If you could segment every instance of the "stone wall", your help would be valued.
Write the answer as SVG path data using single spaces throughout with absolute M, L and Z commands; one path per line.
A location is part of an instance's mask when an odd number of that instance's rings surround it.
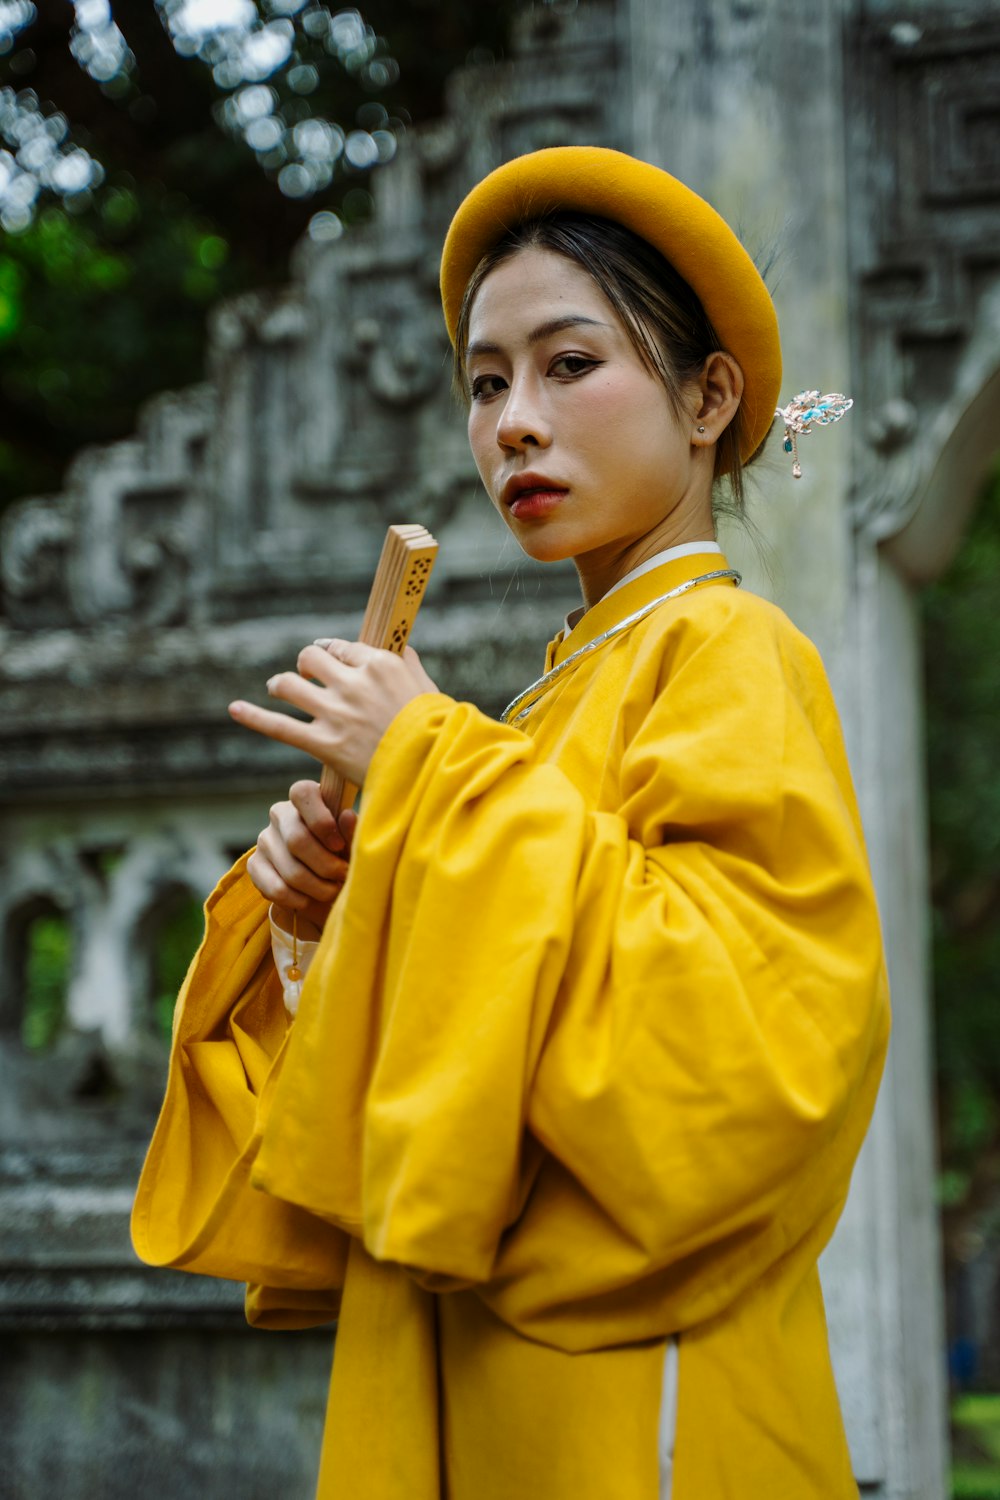
M 416 638 L 431 671 L 454 692 L 496 711 L 539 671 L 542 647 L 576 596 L 570 572 L 540 587 L 537 569 L 521 560 L 481 492 L 449 386 L 447 346 L 436 298 L 437 254 L 450 213 L 465 189 L 495 161 L 529 147 L 569 139 L 611 141 L 619 77 L 615 6 L 593 3 L 568 14 L 547 7 L 522 19 L 513 63 L 456 76 L 447 119 L 408 138 L 375 183 L 375 222 L 332 245 L 302 244 L 285 290 L 241 298 L 217 309 L 210 331 L 205 384 L 152 402 L 133 440 L 80 454 L 61 495 L 22 502 L 5 515 L 0 543 L 0 1299 L 1 1490 L 11 1500 L 190 1494 L 251 1499 L 312 1494 L 330 1361 L 331 1330 L 295 1335 L 247 1331 L 238 1286 L 139 1266 L 128 1243 L 128 1209 L 163 1087 L 165 1052 L 151 1013 L 150 973 L 159 920 L 182 893 L 202 899 L 235 856 L 247 848 L 291 780 L 315 771 L 308 759 L 233 726 L 224 707 L 235 696 L 263 698 L 263 682 L 319 634 L 355 635 L 387 523 L 420 519 L 442 544 Z M 74 939 L 65 1028 L 52 1049 L 33 1055 L 21 1044 L 26 926 L 40 911 L 65 913 Z

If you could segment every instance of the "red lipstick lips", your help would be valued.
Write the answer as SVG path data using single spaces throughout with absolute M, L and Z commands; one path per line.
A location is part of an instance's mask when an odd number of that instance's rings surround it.
M 527 519 L 544 515 L 556 507 L 567 492 L 567 488 L 545 476 L 528 470 L 509 478 L 503 489 L 503 502 L 509 509 L 512 516 L 518 519 Z

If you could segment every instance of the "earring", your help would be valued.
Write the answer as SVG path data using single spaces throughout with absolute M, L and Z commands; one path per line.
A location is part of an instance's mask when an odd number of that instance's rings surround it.
M 706 429 L 705 425 L 698 425 L 697 430 L 698 433 L 703 434 L 705 433 Z

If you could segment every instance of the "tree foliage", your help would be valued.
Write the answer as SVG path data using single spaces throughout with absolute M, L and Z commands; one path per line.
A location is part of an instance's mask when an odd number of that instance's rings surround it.
M 64 1022 L 72 956 L 72 943 L 69 923 L 64 915 L 48 910 L 36 916 L 29 925 L 24 935 L 24 1006 L 21 1031 L 23 1043 L 29 1050 L 39 1050 L 51 1046 L 57 1038 Z
M 19 209 L 16 191 L 0 235 L 0 501 L 58 488 L 67 462 L 80 445 L 123 437 L 133 429 L 137 405 L 157 391 L 190 383 L 201 374 L 206 309 L 218 297 L 285 278 L 289 250 L 313 220 L 327 236 L 369 214 L 368 176 L 410 125 L 442 113 L 444 81 L 465 60 L 486 61 L 502 52 L 516 0 L 471 7 L 462 0 L 366 0 L 363 14 L 315 0 L 115 0 L 113 11 L 105 0 L 0 0 L 0 175 L 0 188 L 19 173 L 32 202 Z M 220 16 L 234 21 L 227 41 L 204 40 Z M 266 31 L 275 45 L 243 54 L 234 49 Z M 87 181 L 84 157 L 96 165 Z
M 985 489 L 960 555 L 946 576 L 924 592 L 923 605 L 925 645 L 935 1013 L 945 1195 L 948 1202 L 961 1203 L 983 1170 L 993 1171 L 1000 1133 L 1000 735 L 1000 633 L 996 605 L 997 579 L 1000 575 L 1000 467 Z

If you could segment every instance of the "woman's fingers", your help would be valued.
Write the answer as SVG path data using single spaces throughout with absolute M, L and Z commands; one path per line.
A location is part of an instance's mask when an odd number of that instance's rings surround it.
M 330 712 L 331 704 L 336 701 L 338 683 L 335 678 L 319 686 L 298 672 L 282 672 L 271 677 L 266 684 L 269 695 L 302 710 L 314 717 Z M 330 667 L 336 669 L 336 664 L 331 662 Z
M 336 819 L 323 804 L 318 782 L 304 780 L 293 784 L 287 802 L 274 804 L 270 810 L 268 827 L 263 830 L 246 866 L 251 880 L 260 893 L 280 911 L 291 913 L 322 929 L 331 905 L 340 892 L 348 872 L 347 860 L 358 817 L 352 810 L 347 810 Z
M 317 904 L 307 895 L 288 884 L 280 875 L 267 855 L 258 845 L 247 861 L 247 874 L 258 891 L 269 902 L 293 911 L 306 913 L 307 909 Z M 330 902 L 325 902 L 323 907 L 328 910 Z
M 299 670 L 328 680 L 322 673 L 324 664 L 311 654 L 315 650 L 348 669 L 363 667 L 377 662 L 381 654 L 378 649 L 360 642 L 350 642 L 335 638 L 320 638 L 299 655 Z M 418 653 L 412 646 L 406 644 L 400 658 L 418 684 L 420 691 L 438 692 L 437 687 L 424 668 Z
M 345 674 L 353 666 L 361 663 L 352 663 L 343 658 L 333 647 L 345 644 L 331 641 L 328 648 L 322 648 L 318 642 L 305 646 L 299 653 L 296 664 L 298 672 L 304 677 L 308 678 L 312 677 L 327 685 L 333 685 L 343 680 Z
M 270 811 L 268 827 L 260 834 L 257 848 L 263 850 L 281 878 L 290 886 L 316 899 L 329 900 L 347 877 L 347 860 L 323 846 L 305 826 L 291 803 L 274 804 Z
M 265 736 L 303 750 L 310 754 L 316 755 L 314 747 L 315 737 L 310 724 L 306 724 L 286 714 L 265 709 L 243 700 L 235 700 L 228 705 L 228 712 L 233 719 L 243 726 Z
M 257 853 L 265 859 L 286 891 L 293 892 L 307 900 L 315 900 L 328 904 L 336 898 L 347 876 L 346 862 L 341 862 L 337 874 L 331 877 L 318 875 L 293 856 L 273 829 L 269 828 L 262 831 L 257 843 Z M 272 892 L 271 899 L 278 899 Z
M 305 653 L 315 650 L 350 669 L 364 666 L 378 661 L 383 656 L 383 649 L 361 642 L 352 642 L 338 638 L 323 638 L 314 642 L 300 653 L 300 661 Z
M 269 694 L 312 716 L 312 723 L 305 723 L 289 715 L 261 708 L 244 700 L 237 700 L 229 705 L 230 715 L 242 725 L 266 736 L 301 749 L 326 763 L 334 763 L 338 747 L 340 726 L 344 720 L 358 717 L 360 704 L 349 701 L 341 689 L 348 674 L 336 661 L 315 649 L 315 659 L 305 664 L 311 673 L 324 672 L 328 680 L 319 686 L 298 672 L 282 672 L 271 677 L 266 684 Z M 306 648 L 299 661 L 309 652 L 316 648 Z
M 360 644 L 331 639 L 324 648 L 314 644 L 303 649 L 298 658 L 298 673 L 278 673 L 267 682 L 268 693 L 312 716 L 311 724 L 238 700 L 229 706 L 230 715 L 242 725 L 278 741 L 302 749 L 358 785 L 362 785 L 372 757 L 384 733 L 397 713 L 416 696 L 435 688 L 413 652 L 406 661 L 391 652 Z
M 293 784 L 289 792 L 289 800 L 301 819 L 306 829 L 321 846 L 327 850 L 345 857 L 349 848 L 349 842 L 333 813 L 328 808 L 322 797 L 320 783 L 310 780 L 302 780 Z
M 340 813 L 338 821 L 341 833 L 344 838 L 348 853 L 352 847 L 358 822 L 358 813 L 352 808 L 346 808 Z
M 323 800 L 320 783 L 308 779 L 294 783 L 289 792 L 290 803 L 301 819 L 305 830 L 318 842 L 322 849 L 337 857 L 335 861 L 338 867 L 349 859 L 359 815 L 351 808 L 344 809 L 335 817 Z M 319 864 L 311 849 L 308 855 L 289 838 L 289 845 L 294 853 L 319 873 L 325 873 L 327 866 Z
M 247 866 L 251 880 L 262 895 L 277 905 L 304 912 L 316 905 L 326 910 L 339 893 L 348 873 L 346 860 L 326 849 L 303 824 L 291 801 L 274 805 L 270 810 L 268 826 L 262 831 Z
M 329 689 L 315 688 L 291 674 L 281 674 L 297 683 L 301 681 L 301 689 L 286 691 L 272 679 L 268 689 L 276 696 L 283 696 L 316 715 L 309 723 L 287 714 L 261 708 L 241 699 L 228 704 L 228 713 L 240 725 L 272 739 L 299 749 L 326 765 L 332 766 L 357 784 L 362 782 L 370 753 L 360 766 L 355 763 L 353 747 L 361 724 L 361 739 L 365 739 L 365 726 L 359 710 L 342 705 Z M 354 739 L 344 737 L 345 725 L 354 729 Z M 307 694 L 318 694 L 317 701 L 309 700 Z
M 332 885 L 333 895 L 318 900 L 311 897 L 282 878 L 259 843 L 257 848 L 248 859 L 246 868 L 251 881 L 263 897 L 277 908 L 304 918 L 321 931 L 324 925 L 332 904 L 342 887 L 338 884 Z M 300 935 L 310 936 L 307 929 Z

